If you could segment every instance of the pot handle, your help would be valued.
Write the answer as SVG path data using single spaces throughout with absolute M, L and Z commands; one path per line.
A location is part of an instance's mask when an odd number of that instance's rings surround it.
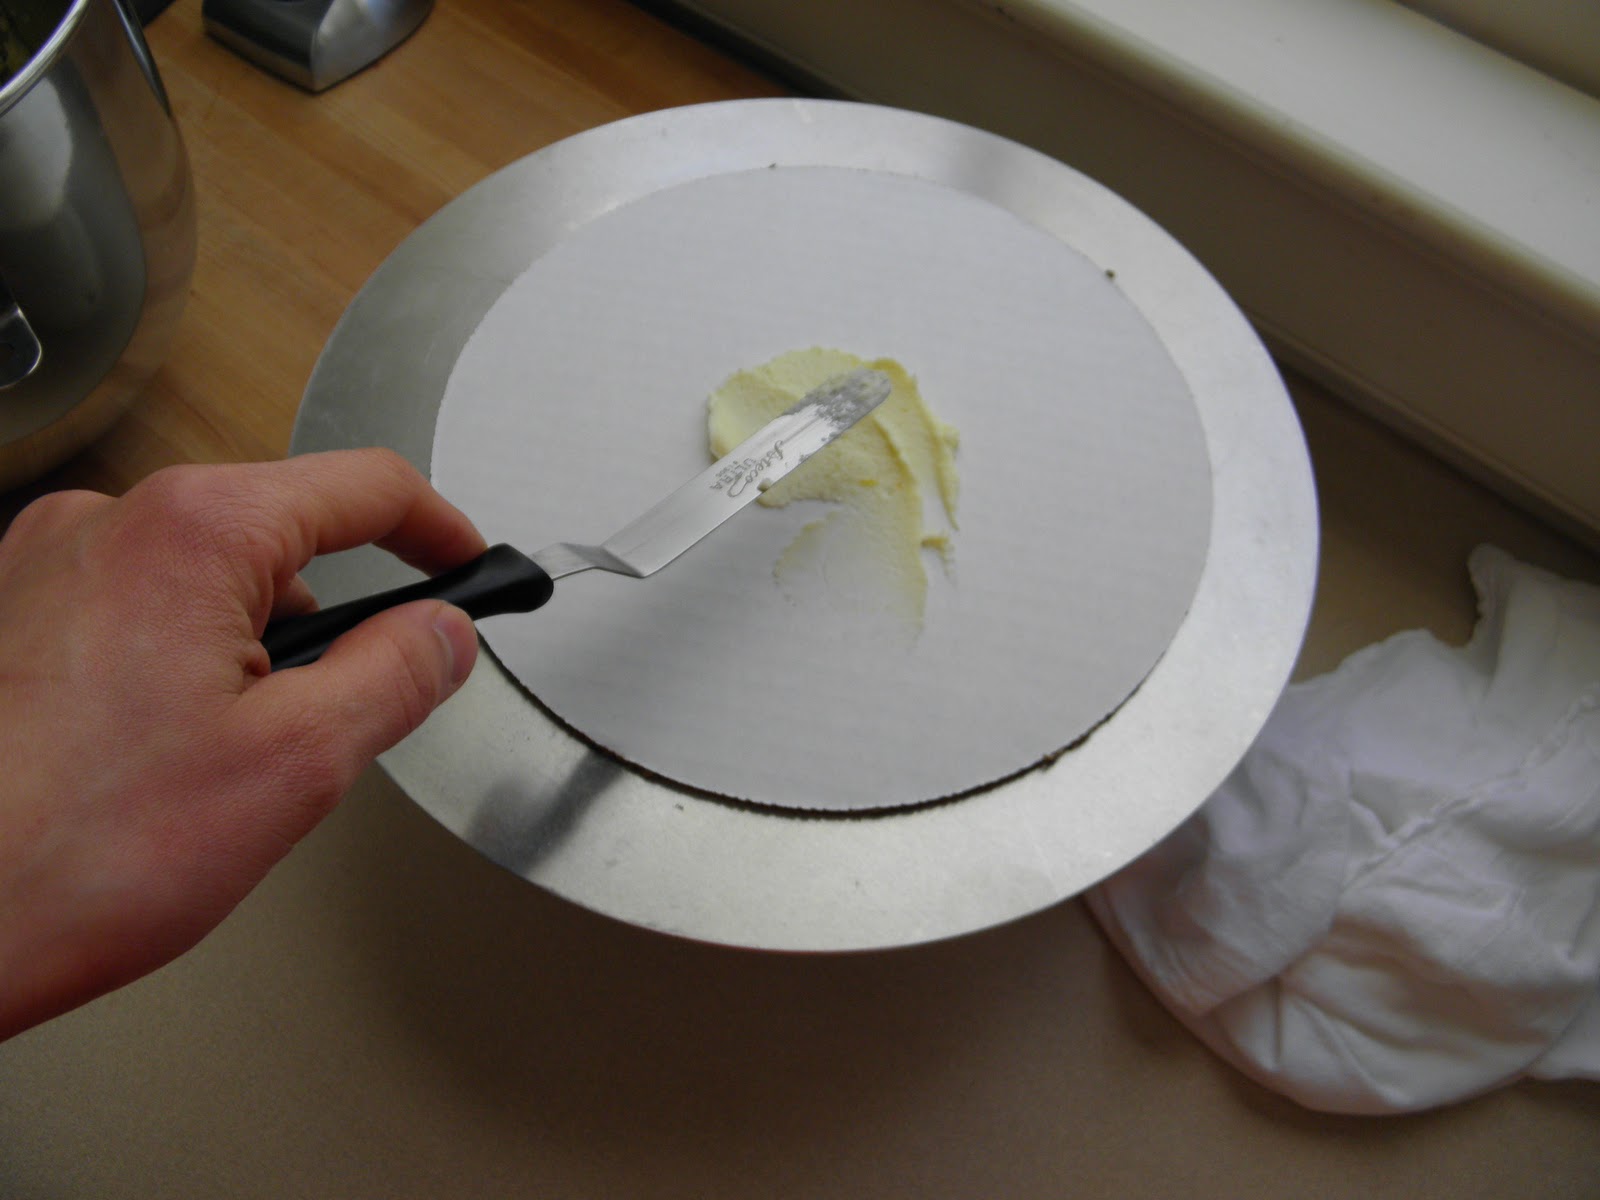
M 39 364 L 42 354 L 39 342 L 18 304 L 0 278 L 0 391 L 15 385 L 32 373 Z

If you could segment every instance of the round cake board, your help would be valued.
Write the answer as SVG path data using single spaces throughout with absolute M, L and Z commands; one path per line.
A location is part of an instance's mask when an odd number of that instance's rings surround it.
M 779 582 L 773 565 L 815 511 L 750 510 L 646 582 L 596 571 L 562 581 L 547 609 L 485 620 L 481 631 L 500 662 L 565 725 L 626 761 L 690 788 L 757 804 L 830 811 L 880 810 L 951 798 L 1003 780 L 1080 741 L 1132 693 L 1163 653 L 1188 609 L 1209 543 L 1210 466 L 1199 418 L 1184 380 L 1155 332 L 1102 267 L 998 205 L 940 184 L 883 172 L 788 166 L 729 173 L 663 190 L 597 218 L 542 256 L 493 305 L 459 357 L 440 408 L 433 455 L 434 482 L 491 537 L 529 550 L 561 540 L 598 542 L 707 464 L 706 398 L 727 376 L 789 350 L 821 346 L 896 359 L 915 376 L 926 403 L 960 432 L 958 525 L 946 556 L 926 553 L 927 606 L 920 622 L 820 572 Z

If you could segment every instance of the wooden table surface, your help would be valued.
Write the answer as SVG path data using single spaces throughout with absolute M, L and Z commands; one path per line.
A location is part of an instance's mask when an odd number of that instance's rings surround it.
M 169 357 L 143 397 L 113 431 L 65 467 L 4 499 L 0 521 L 41 491 L 81 486 L 116 494 L 159 467 L 181 462 L 247 461 L 282 457 L 311 368 L 346 305 L 397 244 L 447 202 L 492 172 L 565 136 L 640 112 L 701 102 L 781 94 L 780 88 L 622 0 L 441 0 L 418 34 L 366 71 L 319 95 L 310 95 L 247 64 L 203 33 L 199 0 L 177 0 L 146 31 L 188 149 L 195 180 L 199 247 L 192 291 Z
M 1441 1113 L 1376 1122 L 1313 1115 L 1243 1079 L 1209 1055 L 1140 987 L 1075 902 L 986 934 L 884 956 L 758 956 L 691 945 L 610 923 L 529 888 L 452 841 L 371 771 L 351 798 L 198 950 L 146 980 L 0 1047 L 0 1192 L 10 1196 L 994 1196 L 1600 1197 L 1600 1092 L 1591 1086 L 1523 1084 Z M 621 0 L 441 0 L 418 34 L 373 68 L 315 97 L 250 67 L 202 33 L 199 0 L 178 0 L 148 31 L 194 165 L 199 225 L 198 267 L 175 345 L 145 397 L 102 442 L 0 504 L 0 522 L 40 490 L 82 485 L 116 493 L 165 464 L 281 457 L 314 362 L 346 305 L 393 248 L 434 211 L 493 171 L 564 136 L 647 109 L 781 92 L 779 87 Z M 1300 674 L 1318 673 L 1374 639 L 1418 625 L 1459 641 L 1475 619 L 1463 556 L 1481 540 L 1566 573 L 1600 580 L 1600 560 L 1305 385 L 1294 384 L 1323 502 L 1321 579 Z

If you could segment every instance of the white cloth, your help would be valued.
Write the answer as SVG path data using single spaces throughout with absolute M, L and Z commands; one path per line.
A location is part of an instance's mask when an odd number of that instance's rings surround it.
M 1199 813 L 1146 856 L 1089 894 L 1091 910 L 1146 982 L 1207 1044 L 1255 1078 L 1312 1108 L 1359 1114 L 1410 1111 L 1452 1102 L 1523 1077 L 1600 1079 L 1600 588 L 1562 580 L 1483 546 L 1468 561 L 1480 601 L 1480 623 L 1467 646 L 1452 649 L 1425 632 L 1404 633 L 1354 655 L 1332 674 L 1289 688 L 1250 753 Z

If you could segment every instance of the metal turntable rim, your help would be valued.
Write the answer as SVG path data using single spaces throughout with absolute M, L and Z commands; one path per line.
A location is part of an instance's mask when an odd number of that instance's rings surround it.
M 1317 550 L 1315 499 L 1304 441 L 1275 367 L 1241 313 L 1181 245 L 1117 196 L 1059 162 L 1013 142 L 939 118 L 845 101 L 739 100 L 652 113 L 589 130 L 513 163 L 454 200 L 405 240 L 361 290 L 335 329 L 307 387 L 290 452 L 388 444 L 428 471 L 435 415 L 455 358 L 483 314 L 535 257 L 583 222 L 659 189 L 714 174 L 779 165 L 849 166 L 901 174 L 964 189 L 1056 234 L 1108 270 L 1156 330 L 1190 386 L 1205 432 L 1213 479 L 1211 547 L 1190 612 L 1155 670 L 1094 737 L 1056 762 L 954 803 L 870 818 L 805 817 L 718 803 L 643 775 L 580 742 L 532 703 L 489 655 L 454 699 L 381 761 L 386 771 L 427 813 L 494 862 L 583 906 L 647 928 L 737 947 L 805 951 L 876 949 L 951 937 L 1023 916 L 1081 892 L 1147 850 L 1199 806 L 1249 747 L 1289 677 L 1309 617 Z M 410 573 L 383 553 L 368 549 L 320 558 L 305 573 L 324 603 L 403 582 Z

